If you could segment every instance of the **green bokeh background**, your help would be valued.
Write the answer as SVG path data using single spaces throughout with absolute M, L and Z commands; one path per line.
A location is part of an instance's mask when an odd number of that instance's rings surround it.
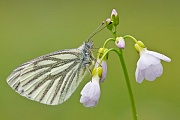
M 172 59 L 171 63 L 162 62 L 164 68 L 164 72 L 162 76 L 158 78 L 153 82 L 145 81 L 141 84 L 136 83 L 134 75 L 136 67 L 136 63 L 139 57 L 135 50 L 133 41 L 129 40 L 126 41 L 126 47 L 124 53 L 136 103 L 139 120 L 180 120 L 180 84 L 178 71 L 180 66 L 179 61 L 180 42 L 179 38 L 180 30 L 180 0 L 170 0 L 113 0 L 85 1 L 81 0 L 77 1 L 69 0 L 70 1 L 52 0 L 0 0 L 0 86 L 0 120 L 93 120 L 132 120 L 131 108 L 125 80 L 123 74 L 118 58 L 114 53 L 110 54 L 108 62 L 108 74 L 105 82 L 101 84 L 101 97 L 97 106 L 93 108 L 86 108 L 79 103 L 80 93 L 83 87 L 90 79 L 89 75 L 85 78 L 71 98 L 63 104 L 55 106 L 49 106 L 32 101 L 22 97 L 11 89 L 6 82 L 7 77 L 18 65 L 37 57 L 57 50 L 77 47 L 81 45 L 98 25 L 109 16 L 113 7 L 118 11 L 120 18 L 120 24 L 118 27 L 118 34 L 122 36 L 129 34 L 144 42 L 148 49 L 162 53 L 168 56 Z M 103 43 L 107 38 L 112 37 L 109 31 L 105 29 L 93 38 L 96 48 L 101 47 Z M 115 46 L 110 43 L 109 47 Z

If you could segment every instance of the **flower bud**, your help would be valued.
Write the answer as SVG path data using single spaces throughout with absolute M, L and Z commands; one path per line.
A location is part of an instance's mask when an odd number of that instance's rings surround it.
M 103 77 L 102 76 L 103 71 L 102 67 L 95 67 L 92 72 L 92 76 L 98 75 L 99 78 Z
M 123 38 L 124 37 L 117 37 L 115 42 L 117 47 L 123 49 L 125 48 L 125 42 Z
M 98 51 L 98 55 L 97 59 L 101 59 L 106 51 L 109 49 L 105 48 L 100 48 Z M 103 58 L 103 60 L 107 60 L 108 59 L 108 55 L 105 55 L 107 56 Z
M 113 21 L 113 25 L 116 26 L 119 24 L 119 17 L 116 10 L 114 9 L 113 8 L 111 15 L 111 20 Z
M 110 18 L 107 18 L 105 22 L 107 27 L 107 30 L 108 28 L 111 32 L 113 29 L 113 24 L 111 24 L 112 22 Z
M 140 47 L 145 48 L 145 46 L 142 41 L 137 41 L 137 43 Z
M 134 45 L 134 46 L 137 52 L 139 53 L 140 51 L 140 46 L 137 44 Z
M 135 47 L 135 48 L 138 53 L 142 50 L 141 49 L 145 48 L 145 44 L 144 46 L 143 42 L 139 41 L 137 41 L 134 47 Z

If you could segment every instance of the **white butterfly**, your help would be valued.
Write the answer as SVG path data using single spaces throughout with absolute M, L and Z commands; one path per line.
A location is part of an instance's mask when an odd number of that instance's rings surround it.
M 68 99 L 75 90 L 87 72 L 88 68 L 90 68 L 94 63 L 94 59 L 93 54 L 91 49 L 93 48 L 93 42 L 88 40 L 88 41 L 84 42 L 79 48 L 75 49 L 70 49 L 57 51 L 37 58 L 25 63 L 21 65 L 12 72 L 7 79 L 8 84 L 17 92 L 21 95 L 30 99 L 33 100 L 43 103 L 43 104 L 54 105 L 60 104 Z

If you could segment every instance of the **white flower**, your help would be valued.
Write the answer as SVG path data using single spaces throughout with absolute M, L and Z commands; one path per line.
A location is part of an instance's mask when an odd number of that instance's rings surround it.
M 100 97 L 100 89 L 99 82 L 100 78 L 97 73 L 95 76 L 93 76 L 91 81 L 90 81 L 86 84 L 81 92 L 81 96 L 82 95 L 80 99 L 80 103 L 84 103 L 82 104 L 86 107 L 93 107 L 97 104 Z
M 170 63 L 171 59 L 164 55 L 153 51 L 150 51 L 145 48 L 141 48 L 140 51 L 140 57 L 137 63 L 137 66 L 135 74 L 136 78 L 136 81 L 139 83 L 143 83 L 141 82 L 145 79 L 149 81 L 154 81 L 157 77 L 161 76 L 163 72 L 163 68 L 161 64 L 161 60 L 163 60 Z

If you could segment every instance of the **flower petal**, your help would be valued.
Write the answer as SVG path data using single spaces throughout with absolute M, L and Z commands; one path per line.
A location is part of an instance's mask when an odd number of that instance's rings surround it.
M 80 103 L 84 103 L 90 100 L 89 99 L 89 98 L 85 96 L 81 96 L 80 101 Z
M 147 68 L 148 67 L 153 64 L 159 64 L 160 63 L 160 59 L 157 58 L 151 55 L 145 53 L 141 54 L 141 55 L 137 63 L 137 67 L 142 70 L 143 69 Z
M 107 70 L 107 62 L 106 61 L 102 61 L 102 65 L 101 63 L 103 70 L 102 77 L 100 81 L 100 82 L 104 82 L 105 78 L 106 78 Z
M 142 71 L 143 75 L 146 80 L 153 81 L 158 77 L 162 75 L 163 71 L 163 67 L 162 67 L 161 63 L 160 63 L 156 65 L 152 65 L 147 68 L 143 70 Z
M 104 82 L 105 78 L 106 78 L 107 70 L 107 63 L 104 59 L 101 64 L 103 70 L 101 80 L 100 78 L 100 82 Z M 95 67 L 98 67 L 99 65 L 100 59 L 98 59 L 95 65 Z
M 171 62 L 171 59 L 168 57 L 162 54 L 152 51 L 147 50 L 147 53 L 154 56 L 167 62 Z
M 98 75 L 94 76 L 93 76 L 91 81 L 86 84 L 81 92 L 81 96 L 82 95 L 80 99 L 80 103 L 83 103 L 84 106 L 89 107 L 93 107 L 97 104 L 100 97 L 100 88 L 99 83 L 100 77 L 99 79 Z
M 81 90 L 81 95 L 86 96 L 88 96 L 85 94 L 88 94 L 90 89 L 91 89 L 92 83 L 91 82 L 93 81 L 89 81 L 84 87 L 82 91 Z
M 96 106 L 97 102 L 97 101 L 90 100 L 88 101 L 83 103 L 84 106 L 87 107 L 92 107 Z
M 136 77 L 136 81 L 139 83 L 142 83 L 144 79 L 144 78 L 139 68 L 137 66 L 135 74 Z

